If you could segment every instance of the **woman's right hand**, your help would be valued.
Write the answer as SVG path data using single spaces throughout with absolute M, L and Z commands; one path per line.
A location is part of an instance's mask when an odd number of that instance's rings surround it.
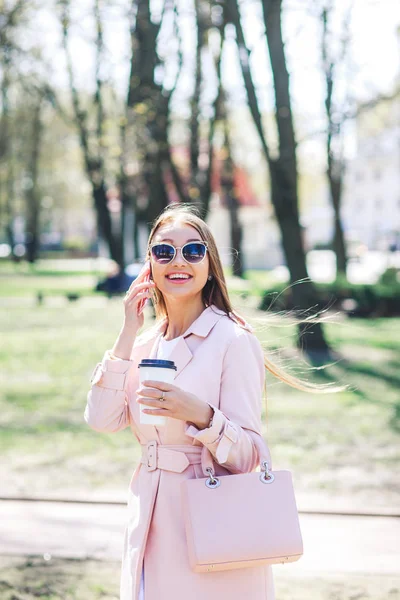
M 150 261 L 147 261 L 140 272 L 127 291 L 124 300 L 125 324 L 129 329 L 137 331 L 141 328 L 144 322 L 144 315 L 142 311 L 139 315 L 138 313 L 138 308 L 140 301 L 151 297 L 151 289 L 155 287 L 155 283 L 151 280 L 149 280 L 150 270 Z

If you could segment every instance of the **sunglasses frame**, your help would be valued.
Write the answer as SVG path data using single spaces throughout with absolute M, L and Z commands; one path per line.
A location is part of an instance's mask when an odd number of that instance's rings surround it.
M 157 264 L 161 264 L 166 265 L 171 263 L 176 258 L 177 250 L 181 250 L 181 254 L 183 259 L 189 264 L 194 265 L 201 264 L 204 260 L 207 254 L 208 248 L 207 242 L 202 240 L 194 240 L 189 242 L 188 242 L 181 247 L 176 247 L 172 244 L 168 242 L 157 242 L 151 245 L 149 249 L 150 255 Z M 186 246 L 194 243 L 198 243 L 204 245 L 205 249 L 204 257 L 200 261 L 196 262 L 191 262 L 187 260 L 184 256 L 182 251 Z M 166 245 L 172 247 L 174 250 L 174 254 L 170 261 L 161 263 L 159 262 L 153 257 L 152 252 L 153 247 L 160 245 Z

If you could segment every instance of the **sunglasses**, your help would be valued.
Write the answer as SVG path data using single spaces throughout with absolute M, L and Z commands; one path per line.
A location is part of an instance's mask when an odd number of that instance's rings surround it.
M 204 260 L 207 250 L 207 242 L 188 242 L 182 247 L 176 247 L 169 243 L 161 242 L 163 243 L 156 243 L 150 247 L 151 255 L 156 262 L 162 264 L 168 264 L 175 258 L 177 250 L 180 249 L 183 257 L 185 261 L 191 264 L 199 264 Z

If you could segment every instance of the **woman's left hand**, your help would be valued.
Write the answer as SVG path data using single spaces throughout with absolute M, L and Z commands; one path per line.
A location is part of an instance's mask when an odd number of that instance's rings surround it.
M 158 415 L 170 417 L 192 423 L 198 428 L 202 429 L 207 427 L 214 411 L 207 403 L 203 401 L 193 394 L 184 391 L 180 388 L 170 383 L 147 380 L 142 382 L 140 387 L 136 390 L 138 403 L 151 407 L 143 409 L 144 413 L 152 415 Z M 164 390 L 164 402 L 159 400 Z

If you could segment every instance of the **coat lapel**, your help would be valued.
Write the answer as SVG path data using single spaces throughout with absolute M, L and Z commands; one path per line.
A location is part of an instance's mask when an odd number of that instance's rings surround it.
M 207 337 L 213 327 L 221 317 L 227 314 L 213 305 L 209 305 L 189 327 L 173 349 L 168 359 L 174 361 L 177 368 L 175 379 L 181 374 L 185 367 L 189 364 L 193 357 L 193 354 L 186 340 L 192 334 L 203 338 Z M 160 340 L 167 327 L 168 319 L 164 318 L 160 323 L 157 329 L 156 337 L 151 350 L 149 358 L 156 358 Z
M 178 342 L 172 351 L 168 359 L 174 362 L 177 368 L 175 375 L 175 379 L 180 375 L 183 370 L 193 358 L 193 355 L 187 343 L 184 338 L 180 338 Z
M 193 358 L 193 354 L 187 342 L 190 335 L 195 335 L 199 337 L 206 338 L 215 324 L 225 313 L 213 305 L 206 308 L 193 323 L 189 327 L 173 349 L 168 359 L 175 362 L 177 369 L 175 378 L 177 378 L 183 371 Z
M 193 358 L 193 354 L 186 340 L 192 334 L 205 339 L 220 318 L 226 314 L 215 306 L 211 305 L 205 309 L 197 319 L 192 323 L 178 342 L 171 353 L 168 359 L 174 361 L 177 368 L 175 379 L 180 375 Z M 161 337 L 164 333 L 167 327 L 168 319 L 164 317 L 155 328 L 153 342 L 149 354 L 145 358 L 156 358 Z M 143 432 L 147 439 L 155 439 L 161 444 L 159 427 L 151 425 L 142 425 Z M 162 429 L 162 435 L 168 437 L 168 430 L 172 424 L 167 422 L 167 427 Z

